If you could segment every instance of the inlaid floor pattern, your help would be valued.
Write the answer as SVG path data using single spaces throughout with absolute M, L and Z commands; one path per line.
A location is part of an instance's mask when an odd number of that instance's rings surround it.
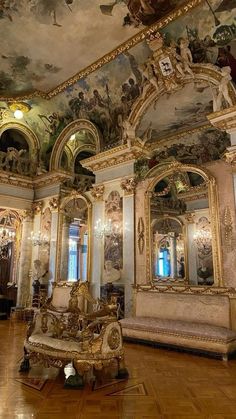
M 120 380 L 114 380 L 110 382 L 98 383 L 93 387 L 91 382 L 82 390 L 71 390 L 63 388 L 63 374 L 58 374 L 57 370 L 51 369 L 33 368 L 29 375 L 23 376 L 18 373 L 19 363 L 22 356 L 23 344 L 26 328 L 25 324 L 11 321 L 0 321 L 0 419 L 85 419 L 111 419 L 115 418 L 136 419 L 146 418 L 153 419 L 198 419 L 202 418 L 223 419 L 236 418 L 236 359 L 226 363 L 221 361 L 134 344 L 126 344 L 126 362 L 131 377 L 126 381 Z

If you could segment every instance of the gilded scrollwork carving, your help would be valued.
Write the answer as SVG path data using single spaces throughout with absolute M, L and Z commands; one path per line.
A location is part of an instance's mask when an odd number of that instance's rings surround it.
M 49 206 L 51 210 L 55 210 L 58 209 L 60 202 L 60 198 L 58 197 L 54 197 L 50 199 L 49 202 Z
M 129 178 L 125 178 L 121 180 L 121 184 L 120 185 L 121 187 L 124 191 L 125 195 L 130 195 L 135 193 L 136 185 L 137 185 L 137 181 L 135 177 L 131 177 Z
M 32 205 L 32 210 L 34 213 L 35 214 L 40 214 L 42 211 L 43 205 L 43 201 L 36 201 L 38 202 L 34 202 Z
M 102 200 L 103 198 L 103 196 L 105 188 L 103 184 L 99 184 L 101 185 L 94 185 L 90 190 L 92 197 L 96 200 Z
M 139 217 L 137 229 L 138 233 L 138 246 L 139 254 L 141 255 L 143 254 L 145 241 L 144 236 L 144 222 L 142 217 Z
M 231 252 L 233 249 L 233 223 L 230 208 L 229 206 L 226 206 L 224 211 L 223 218 L 224 234 L 224 238 L 226 250 L 227 252 Z

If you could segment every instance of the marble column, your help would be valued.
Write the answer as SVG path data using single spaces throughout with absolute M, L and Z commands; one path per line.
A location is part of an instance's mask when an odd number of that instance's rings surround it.
M 132 285 L 134 284 L 135 264 L 135 249 L 134 216 L 134 194 L 125 194 L 123 200 L 123 276 L 125 284 L 125 317 L 132 316 L 133 304 L 133 290 Z
M 20 252 L 19 268 L 18 283 L 17 302 L 17 306 L 25 306 L 30 299 L 31 293 L 32 292 L 31 287 L 31 283 L 30 272 L 32 256 L 32 244 L 31 240 L 27 240 L 30 236 L 32 229 L 33 221 L 32 223 L 32 218 L 29 214 L 23 219 L 22 226 L 22 232 Z

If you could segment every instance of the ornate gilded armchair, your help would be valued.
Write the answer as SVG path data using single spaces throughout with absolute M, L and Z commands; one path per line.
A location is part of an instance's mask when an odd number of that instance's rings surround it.
M 29 325 L 27 335 L 24 344 L 24 359 L 21 364 L 20 371 L 23 372 L 28 371 L 30 367 L 30 363 L 43 363 L 45 366 L 64 367 L 71 361 L 75 370 L 75 375 L 68 377 L 65 382 L 65 386 L 81 388 L 84 384 L 84 374 L 90 370 L 94 369 L 101 370 L 103 367 L 108 366 L 115 360 L 117 361 L 118 373 L 118 377 L 123 378 L 127 377 L 128 373 L 124 365 L 124 356 L 121 326 L 116 317 L 117 307 L 115 303 L 106 304 L 93 299 L 89 292 L 87 283 L 79 282 L 73 285 L 67 283 L 57 284 L 54 288 L 52 298 L 46 302 L 39 312 L 36 313 L 33 320 Z M 87 301 L 95 307 L 90 313 L 86 312 Z

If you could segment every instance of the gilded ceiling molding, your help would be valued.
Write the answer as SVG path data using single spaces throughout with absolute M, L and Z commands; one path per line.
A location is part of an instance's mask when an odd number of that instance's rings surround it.
M 29 146 L 30 153 L 35 152 L 35 153 L 40 150 L 40 142 L 38 138 L 32 130 L 27 126 L 21 123 L 14 120 L 13 121 L 9 121 L 5 123 L 3 123 L 0 127 L 0 138 L 4 131 L 5 131 L 9 129 L 13 129 L 17 130 L 23 134 Z
M 95 172 L 109 168 L 114 166 L 121 165 L 125 163 L 133 161 L 139 158 L 147 155 L 147 151 L 146 153 L 141 146 L 135 145 L 130 147 L 126 144 L 124 144 L 113 148 L 104 152 L 98 154 L 94 156 L 80 161 L 83 167 L 93 172 Z
M 236 131 L 236 105 L 233 106 L 210 114 L 207 117 L 211 124 L 216 128 L 227 132 L 230 134 Z
M 128 119 L 133 128 L 137 129 L 138 126 L 142 117 L 153 103 L 158 101 L 161 96 L 166 93 L 166 89 L 163 85 L 158 91 L 150 82 L 150 84 L 146 91 L 145 97 L 140 96 L 136 101 L 133 106 L 130 114 Z M 202 64 L 192 64 L 191 68 L 194 74 L 194 77 L 188 76 L 182 79 L 180 87 L 198 81 L 205 81 L 215 86 L 218 86 L 220 79 L 221 81 L 222 75 L 220 70 L 218 67 L 211 64 Z M 232 83 L 229 83 L 230 87 L 230 95 L 233 102 L 236 103 L 236 92 L 234 88 Z M 173 89 L 173 90 L 168 91 L 168 94 L 175 94 L 177 90 Z M 227 110 L 224 110 L 216 113 L 218 115 Z M 213 122 L 208 118 L 211 123 Z
M 73 178 L 73 175 L 69 173 L 62 170 L 58 170 L 56 171 L 48 172 L 34 178 L 32 182 L 33 187 L 36 189 L 43 188 L 47 186 L 49 186 L 53 184 L 63 183 L 65 180 L 69 180 Z
M 60 134 L 57 139 L 54 145 L 51 156 L 50 161 L 50 170 L 58 170 L 60 166 L 60 160 L 65 146 L 68 141 L 72 135 L 81 130 L 85 130 L 89 132 L 92 136 L 94 140 L 96 149 L 96 153 L 100 153 L 102 139 L 100 134 L 97 128 L 93 123 L 88 120 L 84 119 L 79 119 L 72 122 L 65 127 Z M 88 146 L 85 148 L 88 149 Z
M 144 29 L 137 34 L 126 41 L 113 50 L 102 57 L 64 82 L 59 85 L 55 88 L 47 92 L 44 92 L 37 90 L 29 94 L 15 97 L 0 97 L 0 100 L 7 101 L 11 101 L 24 100 L 31 99 L 35 97 L 40 97 L 48 100 L 62 92 L 67 88 L 75 84 L 79 80 L 86 77 L 91 73 L 100 68 L 104 65 L 115 59 L 118 55 L 127 51 L 142 41 L 151 34 L 163 28 L 178 18 L 186 14 L 191 10 L 201 4 L 205 2 L 205 0 L 190 0 L 192 1 L 187 1 L 182 5 L 149 27 Z
M 0 184 L 5 184 L 9 186 L 15 186 L 24 188 L 29 189 L 33 189 L 33 185 L 32 178 L 25 176 L 4 171 L 1 170 L 0 173 Z M 9 192 L 10 194 L 10 189 Z

